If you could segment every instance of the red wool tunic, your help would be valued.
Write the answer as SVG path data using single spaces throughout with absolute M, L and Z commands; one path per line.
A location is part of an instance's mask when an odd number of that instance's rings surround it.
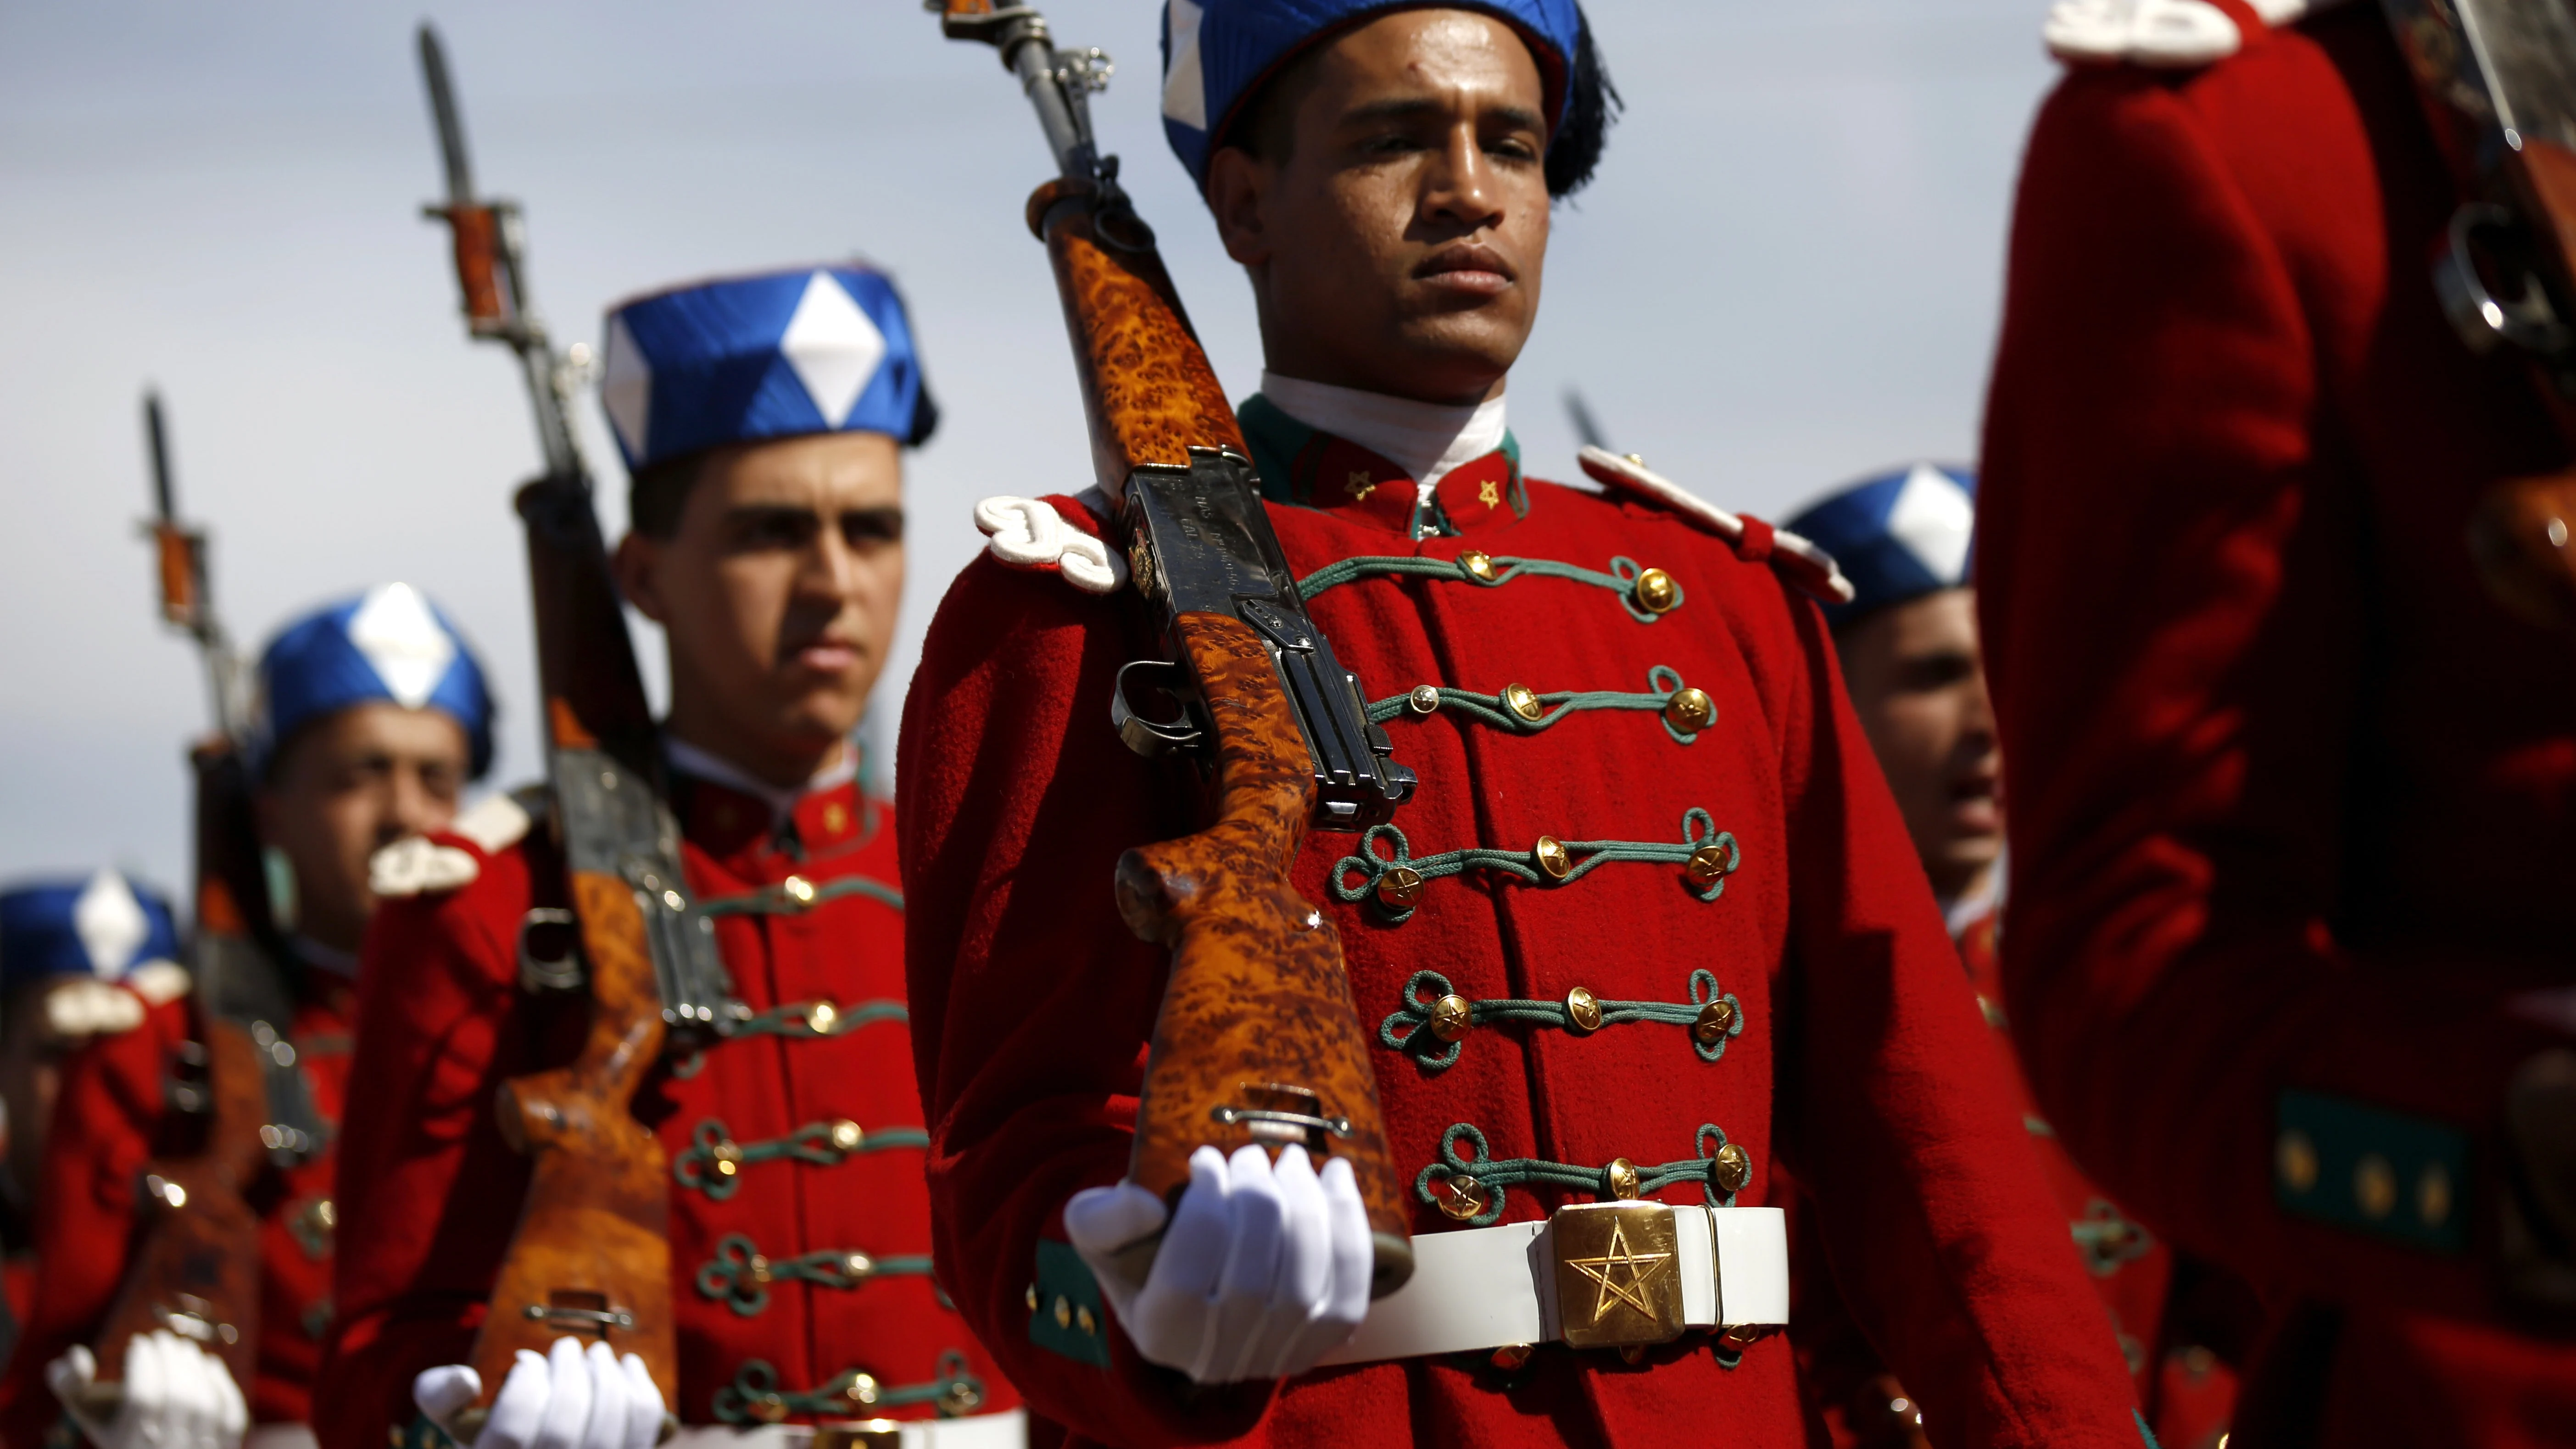
M 1447 1066 L 1431 1051 L 1382 1047 L 1374 1055 L 1397 1170 L 1410 1187 L 1458 1123 L 1480 1130 L 1493 1157 L 1694 1168 L 1722 1136 L 1751 1154 L 1738 1205 L 1773 1203 L 1775 1160 L 1815 1191 L 1835 1268 L 1868 1330 L 1953 1444 L 2138 1445 L 2127 1376 L 2026 1140 L 2002 1051 L 1979 1017 L 1896 812 L 1841 691 L 1822 616 L 1762 563 L 1663 509 L 1522 479 L 1508 450 L 1445 476 L 1428 508 L 1393 464 L 1293 424 L 1258 398 L 1244 410 L 1282 544 L 1301 577 L 1345 559 L 1492 560 L 1498 580 L 1369 572 L 1313 595 L 1310 610 L 1372 701 L 1433 684 L 1454 691 L 1429 715 L 1399 709 L 1386 725 L 1422 789 L 1394 818 L 1415 863 L 1473 846 L 1528 852 L 1539 837 L 1677 847 L 1724 830 L 1741 854 L 1717 899 L 1703 899 L 1674 853 L 1539 886 L 1484 867 L 1434 878 L 1399 925 L 1368 894 L 1355 835 L 1311 834 L 1292 881 L 1337 923 L 1363 1023 L 1397 1033 L 1439 992 L 1549 1003 L 1585 986 L 1604 1000 L 1689 1005 L 1700 970 L 1738 1002 L 1742 1033 L 1703 1053 L 1686 1023 L 1475 1027 Z M 1034 1405 L 1087 1442 L 1476 1445 L 1803 1444 L 1810 1427 L 1784 1340 L 1755 1341 L 1731 1367 L 1700 1332 L 1645 1351 L 1641 1362 L 1545 1345 L 1515 1373 L 1475 1356 L 1331 1368 L 1288 1383 L 1196 1392 L 1140 1359 L 1111 1322 L 1060 1327 L 1053 1300 L 1097 1294 L 1066 1271 L 1060 1208 L 1074 1192 L 1121 1177 L 1165 959 L 1120 923 L 1109 885 L 1121 850 L 1190 831 L 1179 764 L 1140 761 L 1109 728 L 1112 673 L 1158 650 L 1136 598 L 1089 594 L 983 557 L 944 600 L 906 707 L 900 775 L 915 1047 L 929 1109 L 939 1260 L 960 1306 Z M 1665 569 L 1682 592 L 1670 613 L 1644 612 L 1620 574 Z M 1660 710 L 1679 687 L 1706 691 L 1715 722 L 1676 734 Z M 1499 1216 L 1530 1221 L 1577 1194 L 1508 1185 Z M 1417 1235 L 1457 1228 L 1432 1188 L 1409 1197 Z M 1508 724 L 1511 684 L 1540 695 L 1546 726 Z M 1548 577 L 1513 560 L 1572 564 L 1592 578 Z M 1652 1195 L 1701 1202 L 1705 1177 Z M 1054 499 L 1071 524 L 1090 527 L 1081 503 Z
M 1979 597 L 2008 770 L 2015 883 L 2003 951 L 2013 1021 L 2039 1101 L 2085 1168 L 2167 1241 L 2238 1270 L 2284 1311 L 2237 1420 L 2241 1435 L 2334 1446 L 2565 1444 L 2576 1421 L 2576 1347 L 2508 1330 L 2492 1282 L 2504 1082 L 2536 1048 L 2568 1040 L 2546 1006 L 2571 983 L 2566 914 L 2576 863 L 2576 648 L 2504 615 L 2485 599 L 2461 543 L 2467 514 L 2490 482 L 2566 461 L 2512 359 L 2474 359 L 2440 316 L 2426 266 L 2455 199 L 2381 11 L 2358 3 L 2277 32 L 2231 1 L 2243 49 L 2199 72 L 2078 69 L 2045 104 L 2025 163 L 1983 462 Z
M 34 1449 L 61 1417 L 60 1405 L 44 1381 L 44 1367 L 74 1344 L 92 1342 L 122 1283 L 146 1222 L 139 1200 L 145 1165 L 159 1153 L 197 1150 L 196 1122 L 168 1105 L 174 1054 L 199 1032 L 197 998 L 188 996 L 149 1007 L 136 1029 L 93 1040 L 67 1060 L 44 1159 L 35 1220 L 37 1269 L 30 1314 L 0 1387 L 0 1441 L 16 1449 Z M 307 1421 L 331 1311 L 334 1158 L 327 1130 L 319 1152 L 294 1165 L 269 1164 L 246 1196 L 262 1219 L 260 1322 L 256 1378 L 241 1386 L 253 1425 Z M 317 1113 L 326 1127 L 340 1120 L 349 1070 L 353 992 L 346 982 L 321 968 L 305 967 L 286 1037 Z
M 712 915 L 734 995 L 747 1011 L 726 1040 L 693 1058 L 666 1060 L 635 1102 L 672 1161 L 670 1234 L 680 1382 L 660 1387 L 683 1423 L 743 1423 L 1001 1411 L 1017 1400 L 929 1278 L 930 1212 L 921 1181 L 921 1117 L 903 1019 L 902 930 L 890 810 L 848 785 L 806 793 L 777 831 L 767 802 L 682 776 L 674 787 L 689 886 Z M 493 855 L 461 836 L 433 835 L 433 843 L 469 853 L 479 870 L 462 888 L 385 901 L 371 930 L 350 1114 L 343 1133 L 344 1197 L 332 1374 L 317 1403 L 317 1426 L 328 1449 L 376 1449 L 415 1416 L 409 1384 L 420 1369 L 466 1360 L 528 1185 L 527 1162 L 500 1139 L 491 1104 L 503 1080 L 570 1059 L 588 1010 L 580 993 L 542 996 L 521 988 L 515 956 L 519 925 L 530 907 L 564 904 L 563 860 L 542 828 Z M 736 1175 L 717 1173 L 709 1147 L 728 1140 L 745 1150 Z

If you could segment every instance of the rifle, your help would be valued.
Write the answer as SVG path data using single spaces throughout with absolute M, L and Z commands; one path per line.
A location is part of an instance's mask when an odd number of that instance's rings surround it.
M 2509 348 L 2524 358 L 2537 393 L 2564 438 L 2576 447 L 2576 264 L 2576 19 L 2564 0 L 2384 0 L 2385 10 L 2414 76 L 2437 142 L 2464 196 L 2432 263 L 2435 289 L 2456 330 L 2475 354 Z M 2576 628 L 2576 555 L 2568 548 L 2576 517 L 2576 476 L 2562 472 L 2500 483 L 2482 502 L 2471 523 L 2469 545 L 2490 593 L 2508 610 L 2532 622 Z
M 526 531 L 554 825 L 565 852 L 579 964 L 547 943 L 564 935 L 561 910 L 532 909 L 520 932 L 522 979 L 531 989 L 588 983 L 591 1024 L 572 1063 L 505 1082 L 496 1105 L 503 1136 L 533 1159 L 530 1187 L 472 1355 L 484 1396 L 448 1426 L 469 1443 L 520 1348 L 541 1352 L 559 1334 L 588 1334 L 640 1356 L 667 1396 L 678 1384 L 667 1231 L 668 1165 L 658 1139 L 633 1116 L 632 1098 L 672 1040 L 691 1047 L 712 1036 L 728 987 L 709 920 L 688 899 L 676 824 L 664 803 L 659 744 L 592 501 L 593 485 L 568 427 L 568 400 L 588 348 L 557 354 L 529 301 L 520 210 L 511 201 L 477 200 L 445 58 L 435 30 L 423 24 L 418 47 L 447 179 L 448 203 L 424 211 L 449 224 L 469 335 L 509 346 L 520 361 L 536 416 L 545 472 L 515 495 Z
M 1308 616 L 1265 512 L 1247 444 L 1156 251 L 1154 237 L 1117 183 L 1117 158 L 1099 156 L 1090 130 L 1087 95 L 1105 87 L 1111 66 L 1100 50 L 1057 50 L 1037 10 L 987 0 L 927 0 L 949 38 L 992 44 L 1033 103 L 1060 172 L 1028 200 L 1026 222 L 1049 249 L 1071 338 L 1099 485 L 1116 504 L 1133 576 L 1171 657 L 1124 665 L 1113 697 L 1112 724 L 1138 754 L 1183 753 L 1197 764 L 1205 795 L 1200 833 L 1128 851 L 1116 866 L 1115 897 L 1129 928 L 1173 952 L 1140 1100 L 1129 1179 L 1172 1204 L 1187 1185 L 1195 1147 L 1291 1144 L 1350 1160 L 1374 1235 L 1373 1295 L 1397 1289 L 1413 1271 L 1406 1215 L 1390 1163 L 1367 1035 L 1356 1014 L 1336 928 L 1286 880 L 1307 827 L 1355 831 L 1385 820 L 1417 786 L 1382 730 L 1367 722 L 1357 685 Z M 1157 691 L 1182 705 L 1180 716 L 1156 721 L 1131 704 L 1131 688 Z M 1120 1265 L 1142 1281 L 1160 1234 L 1127 1248 Z
M 119 1406 L 125 1351 L 133 1336 L 163 1329 L 193 1340 L 222 1360 L 239 1386 L 252 1383 L 259 1325 L 260 1218 L 245 1199 L 286 1114 L 272 1114 L 262 1079 L 279 1068 L 251 1034 L 259 1028 L 224 1010 L 234 981 L 259 982 L 272 969 L 262 955 L 279 942 L 262 882 L 243 747 L 242 667 L 213 609 L 207 582 L 205 533 L 178 520 L 161 399 L 148 390 L 143 405 L 156 511 L 144 531 L 155 542 L 162 618 L 197 641 L 207 672 L 215 731 L 191 748 L 196 869 L 193 952 L 198 989 L 198 1040 L 181 1043 L 167 1092 L 173 1109 L 199 1120 L 194 1151 L 155 1156 L 141 1178 L 147 1222 L 123 1281 L 96 1335 L 97 1379 L 72 1410 L 95 1423 L 113 1418 Z

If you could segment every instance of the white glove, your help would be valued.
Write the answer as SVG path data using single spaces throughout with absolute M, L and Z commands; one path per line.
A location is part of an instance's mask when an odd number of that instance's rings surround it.
M 575 1338 L 558 1337 L 545 1356 L 522 1349 L 493 1402 L 483 1428 L 469 1449 L 652 1449 L 659 1437 L 665 1413 L 664 1401 L 641 1358 L 629 1352 L 621 1360 L 603 1342 L 593 1341 L 586 1350 Z M 468 1365 L 448 1365 L 425 1370 L 414 1379 L 414 1402 L 429 1419 L 443 1426 L 481 1394 L 480 1375 Z
M 189 1340 L 162 1330 L 132 1336 L 127 1346 L 120 1393 L 113 1414 L 102 1421 L 94 1413 L 97 1361 L 89 1347 L 76 1345 L 46 1366 L 46 1381 L 69 1415 L 99 1449 L 238 1449 L 248 1428 L 245 1398 L 222 1361 Z
M 1068 1201 L 1063 1215 L 1070 1243 L 1090 1267 L 1133 1343 L 1146 1360 L 1177 1369 L 1201 1384 L 1295 1377 L 1352 1334 L 1368 1310 L 1374 1253 L 1366 1215 L 1349 1163 L 1335 1157 L 1318 1176 L 1303 1146 L 1285 1147 L 1274 1168 L 1263 1148 L 1247 1144 L 1228 1159 L 1211 1147 L 1200 1147 L 1190 1159 L 1192 1177 L 1141 1287 L 1122 1277 L 1112 1261 L 1118 1251 L 1165 1227 L 1166 1213 L 1159 1198 L 1132 1183 L 1081 1191 Z

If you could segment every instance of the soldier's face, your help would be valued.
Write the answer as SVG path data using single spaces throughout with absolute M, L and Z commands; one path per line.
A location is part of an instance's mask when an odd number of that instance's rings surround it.
M 801 782 L 832 757 L 855 726 L 890 646 L 904 574 L 900 448 L 890 436 L 857 432 L 817 435 L 722 450 L 710 457 L 688 495 L 671 538 L 630 537 L 619 546 L 619 574 L 631 601 L 666 630 L 672 677 L 670 727 L 676 735 L 780 786 Z
M 1400 11 L 1356 27 L 1281 78 L 1285 153 L 1260 156 L 1230 145 L 1211 159 L 1208 196 L 1230 255 L 1254 274 L 1269 367 L 1293 377 L 1444 403 L 1476 402 L 1497 392 L 1535 322 L 1551 211 L 1542 165 L 1547 142 L 1542 74 L 1527 46 L 1509 26 L 1483 14 L 1435 9 Z M 1283 150 L 1266 139 L 1254 144 L 1267 154 Z
M 1945 898 L 1962 894 L 2000 855 L 2003 840 L 1999 747 L 1982 664 L 1971 589 L 1940 591 L 1863 617 L 1837 639 L 1848 691 L 1934 887 Z
M 257 823 L 263 844 L 282 851 L 295 871 L 297 931 L 343 952 L 357 950 L 376 900 L 368 887 L 368 864 L 375 851 L 409 834 L 443 828 L 453 819 L 470 767 L 470 746 L 464 727 L 443 711 L 370 703 L 348 707 L 302 727 L 287 745 L 257 797 Z

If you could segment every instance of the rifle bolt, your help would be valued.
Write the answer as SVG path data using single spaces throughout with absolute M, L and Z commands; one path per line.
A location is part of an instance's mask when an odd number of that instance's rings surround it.
M 1734 1005 L 1723 997 L 1703 1006 L 1693 1026 L 1693 1037 L 1702 1045 L 1713 1045 L 1725 1038 L 1733 1025 L 1736 1014 Z
M 844 1153 L 855 1152 L 864 1144 L 865 1132 L 854 1122 L 847 1119 L 838 1119 L 831 1124 L 830 1141 L 835 1149 Z
M 1535 692 L 1525 685 L 1517 683 L 1506 684 L 1501 694 L 1502 700 L 1511 711 L 1523 720 L 1534 723 L 1541 719 L 1544 713 L 1544 708 Z
M 1444 1043 L 1453 1043 L 1464 1037 L 1472 1027 L 1472 1004 L 1468 998 L 1454 993 L 1440 997 L 1432 1006 L 1428 1026 L 1435 1038 Z
M 1413 867 L 1397 865 L 1388 869 L 1378 882 L 1376 893 L 1383 904 L 1393 909 L 1407 909 L 1419 902 L 1424 892 L 1424 879 Z
M 1467 573 L 1479 581 L 1489 583 L 1495 581 L 1496 573 L 1491 556 L 1479 550 L 1468 550 L 1459 556 L 1457 562 Z
M 1679 590 L 1669 574 L 1658 568 L 1648 568 L 1638 575 L 1633 587 L 1636 602 L 1649 612 L 1660 615 L 1676 607 L 1680 600 Z
M 1439 689 L 1431 684 L 1422 684 L 1410 690 L 1407 700 L 1408 707 L 1416 714 L 1427 716 L 1436 712 L 1442 701 Z
M 1694 687 L 1677 690 L 1670 696 L 1664 710 L 1665 719 L 1682 733 L 1693 734 L 1713 723 L 1716 717 L 1715 706 L 1706 693 Z
M 1572 859 L 1565 846 L 1553 836 L 1543 834 L 1534 845 L 1533 854 L 1541 871 L 1551 879 L 1560 882 L 1569 878 L 1573 869 Z
M 1577 1032 L 1589 1033 L 1598 1029 L 1603 1023 L 1602 1009 L 1595 994 L 1587 988 L 1578 985 L 1569 990 L 1564 1001 L 1569 1022 Z

